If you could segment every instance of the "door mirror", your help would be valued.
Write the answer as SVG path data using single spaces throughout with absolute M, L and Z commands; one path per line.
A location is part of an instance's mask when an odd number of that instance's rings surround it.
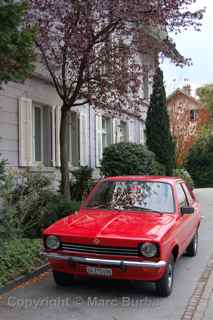
M 181 207 L 181 213 L 182 215 L 189 214 L 194 214 L 194 208 L 192 207 Z

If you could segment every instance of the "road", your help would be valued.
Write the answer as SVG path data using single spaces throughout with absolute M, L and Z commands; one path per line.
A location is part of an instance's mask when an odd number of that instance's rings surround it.
M 195 191 L 201 203 L 203 219 L 200 230 L 199 249 L 199 254 L 196 258 L 183 257 L 177 262 L 175 276 L 175 285 L 173 294 L 168 298 L 159 298 L 155 295 L 154 286 L 151 284 L 115 281 L 85 280 L 75 280 L 73 286 L 68 288 L 59 288 L 55 286 L 51 274 L 47 273 L 23 286 L 7 294 L 0 301 L 0 319 L 5 320 L 38 320 L 36 319 L 66 320 L 70 319 L 81 320 L 89 319 L 94 320 L 128 320 L 132 319 L 137 320 L 180 320 L 195 287 L 207 263 L 210 256 L 213 252 L 212 239 L 213 241 L 213 189 L 203 189 Z

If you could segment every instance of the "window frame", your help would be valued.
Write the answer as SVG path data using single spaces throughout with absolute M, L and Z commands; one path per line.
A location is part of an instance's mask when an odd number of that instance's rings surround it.
M 186 206 L 189 206 L 189 202 L 186 194 L 184 189 L 182 185 L 183 182 L 178 182 L 176 185 L 176 189 L 177 201 L 179 209 L 179 211 L 182 207 L 186 207 L 184 206 L 182 206 L 179 201 L 178 196 L 178 186 L 180 186 L 181 190 L 182 190 L 186 200 Z
M 128 142 L 128 123 L 125 121 L 124 120 L 120 120 L 119 129 L 119 141 L 122 142 Z M 122 129 L 123 124 L 125 126 L 124 131 L 126 132 L 122 133 L 121 127 Z M 122 141 L 122 137 L 124 138 Z

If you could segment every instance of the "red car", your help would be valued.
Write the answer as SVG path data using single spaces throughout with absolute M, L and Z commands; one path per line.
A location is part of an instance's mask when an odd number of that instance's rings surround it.
M 198 239 L 198 231 L 200 223 L 200 207 L 192 190 L 188 188 L 185 182 L 179 178 L 167 177 L 139 176 L 123 176 L 107 178 L 98 183 L 81 206 L 79 212 L 68 216 L 58 221 L 46 229 L 43 234 L 45 249 L 44 254 L 48 257 L 49 263 L 53 271 L 55 282 L 59 285 L 68 285 L 74 275 L 81 276 L 102 277 L 111 279 L 139 280 L 155 282 L 158 295 L 167 297 L 172 291 L 174 275 L 174 267 L 178 258 L 184 253 L 191 257 L 197 255 Z

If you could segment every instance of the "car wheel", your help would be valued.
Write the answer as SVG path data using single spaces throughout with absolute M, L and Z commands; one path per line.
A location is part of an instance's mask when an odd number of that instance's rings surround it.
M 164 297 L 168 297 L 171 293 L 173 288 L 174 276 L 174 258 L 172 254 L 167 265 L 165 274 L 164 275 L 160 280 L 156 281 L 156 291 L 158 295 L 159 296 Z
M 60 286 L 68 286 L 72 284 L 72 281 L 74 277 L 73 275 L 61 272 L 55 271 L 53 271 L 53 275 L 55 283 Z
M 198 230 L 195 235 L 189 245 L 186 250 L 186 255 L 190 257 L 193 257 L 197 255 L 198 247 Z

